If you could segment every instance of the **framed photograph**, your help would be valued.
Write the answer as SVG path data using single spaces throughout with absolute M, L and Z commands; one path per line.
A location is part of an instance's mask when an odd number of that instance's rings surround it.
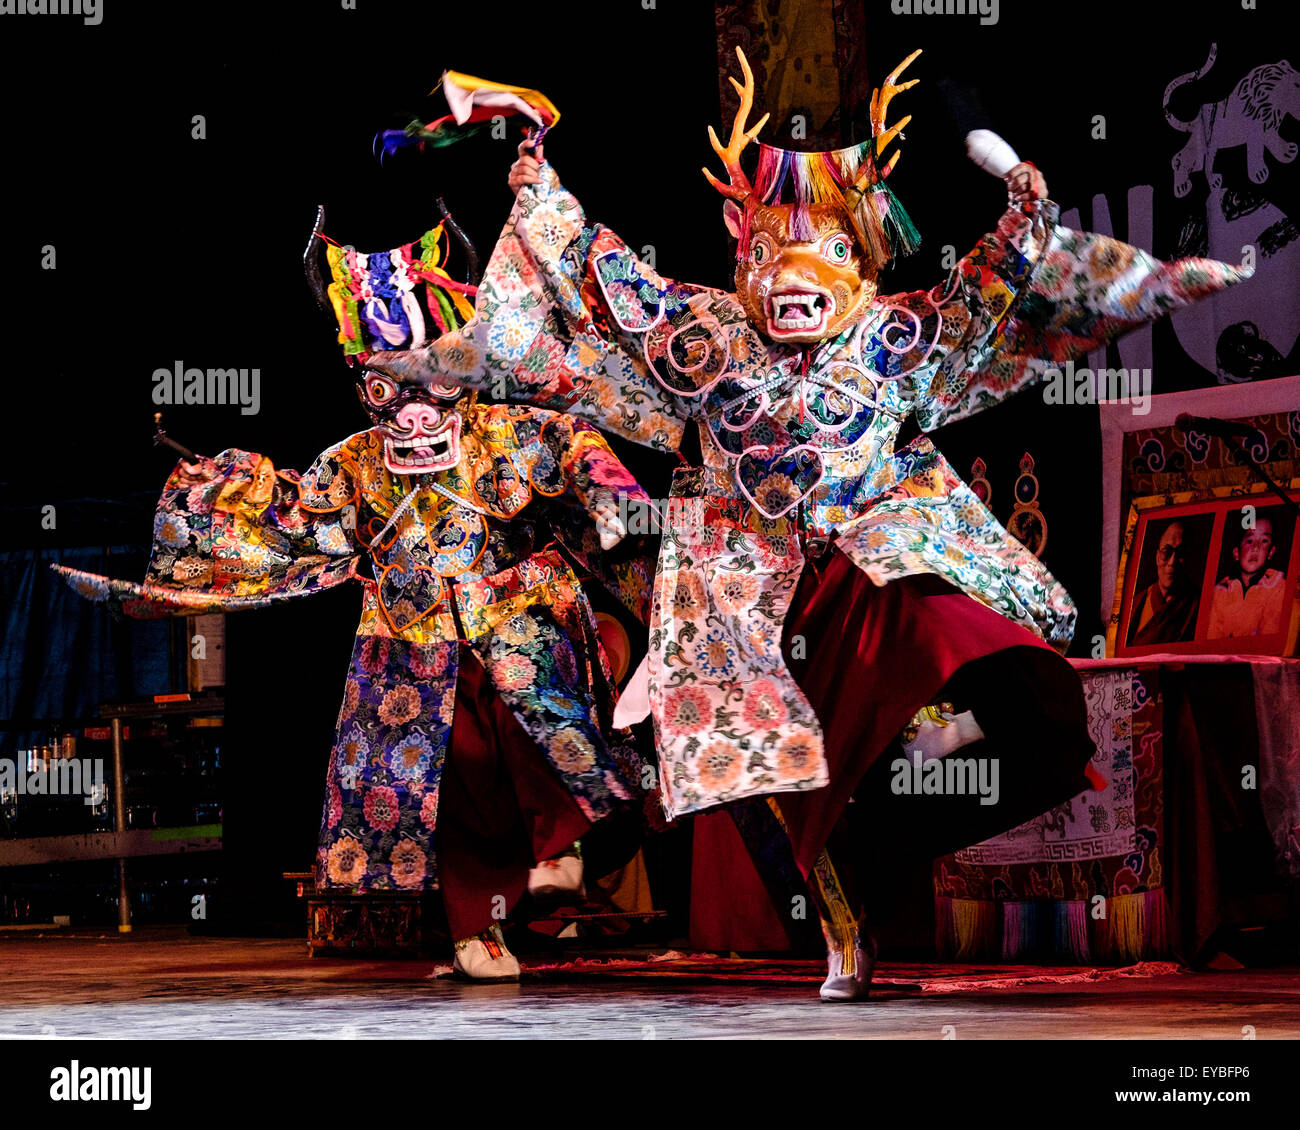
M 1219 488 L 1206 492 L 1145 496 L 1134 500 L 1127 521 L 1107 643 L 1108 655 L 1123 657 L 1161 653 L 1294 655 L 1300 615 L 1296 586 L 1300 585 L 1300 550 L 1296 514 L 1261 484 L 1261 489 Z M 1289 493 L 1300 502 L 1300 479 L 1291 481 Z
M 1249 421 L 1261 430 L 1254 443 L 1248 444 L 1256 458 L 1267 465 L 1273 478 L 1284 483 L 1300 472 L 1295 463 L 1294 413 L 1300 413 L 1300 375 L 1250 382 L 1248 399 L 1236 384 L 1151 396 L 1148 413 L 1137 414 L 1129 404 L 1113 403 L 1099 405 L 1104 474 L 1102 479 L 1103 507 L 1100 614 L 1103 618 L 1111 614 L 1122 582 L 1121 555 L 1126 519 L 1133 497 L 1151 496 L 1163 491 L 1207 491 L 1224 484 L 1246 490 L 1249 472 L 1219 438 L 1186 434 L 1174 425 L 1180 414 Z

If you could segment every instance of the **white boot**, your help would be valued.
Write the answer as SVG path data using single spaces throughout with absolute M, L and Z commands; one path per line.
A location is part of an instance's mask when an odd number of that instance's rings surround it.
M 585 899 L 585 889 L 583 881 L 583 862 L 578 855 L 563 855 L 543 862 L 529 872 L 528 893 L 535 898 L 549 899 L 562 898 Z
M 868 998 L 877 951 L 875 940 L 869 934 L 864 939 L 859 928 L 853 927 L 846 938 L 837 938 L 831 930 L 825 930 L 828 946 L 828 975 L 820 990 L 821 1000 L 835 1002 L 864 1000 Z
M 453 976 L 478 982 L 517 982 L 520 978 L 520 967 L 517 960 L 506 947 L 500 927 L 494 924 L 486 931 L 455 943 L 455 956 L 453 964 Z

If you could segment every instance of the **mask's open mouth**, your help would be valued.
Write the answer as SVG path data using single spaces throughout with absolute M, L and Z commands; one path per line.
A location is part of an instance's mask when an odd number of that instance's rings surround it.
M 822 291 L 796 290 L 774 292 L 767 297 L 767 333 L 773 338 L 816 335 L 824 331 L 832 305 L 831 297 Z
M 449 469 L 457 464 L 459 459 L 460 417 L 453 414 L 442 427 L 432 434 L 405 438 L 385 437 L 385 463 L 389 470 L 398 474 L 416 474 Z

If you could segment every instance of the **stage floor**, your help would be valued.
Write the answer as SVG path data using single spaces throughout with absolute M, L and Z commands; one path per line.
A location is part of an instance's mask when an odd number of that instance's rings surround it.
M 0 931 L 0 1038 L 544 1038 L 653 1039 L 741 1038 L 1014 1039 L 1241 1039 L 1250 1026 L 1258 1039 L 1300 1038 L 1300 968 L 1185 974 L 1159 963 L 1135 971 L 989 966 L 882 965 L 879 997 L 863 1004 L 830 1005 L 816 999 L 817 969 L 807 962 L 644 961 L 645 956 L 608 965 L 604 954 L 580 965 L 525 959 L 525 981 L 517 985 L 465 985 L 436 975 L 434 962 L 310 958 L 301 940 L 190 937 L 183 928 L 144 928 L 133 933 Z

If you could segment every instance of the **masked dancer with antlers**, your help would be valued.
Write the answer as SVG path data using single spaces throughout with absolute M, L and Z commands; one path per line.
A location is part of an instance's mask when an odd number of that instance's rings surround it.
M 871 140 L 833 152 L 793 152 L 761 144 L 752 181 L 740 161 L 768 118 L 747 125 L 755 92 L 750 68 L 741 53 L 740 108 L 726 146 L 709 132 L 729 179 L 706 175 L 724 196 L 724 221 L 736 242 L 735 293 L 667 280 L 639 258 L 609 229 L 591 221 L 545 160 L 537 131 L 510 174 L 517 202 L 491 257 L 471 321 L 455 337 L 384 355 L 380 366 L 408 378 L 459 381 L 577 415 L 612 433 L 668 452 L 678 449 L 689 421 L 698 426 L 703 465 L 676 471 L 655 580 L 647 660 L 621 703 L 622 720 L 649 712 L 656 731 L 663 805 L 670 817 L 756 801 L 778 815 L 820 909 L 830 965 L 820 996 L 837 1002 L 867 996 L 875 950 L 866 928 L 863 877 L 885 851 L 940 854 L 1015 826 L 1090 787 L 1091 743 L 1078 678 L 1062 657 L 1076 622 L 1072 600 L 1038 560 L 1006 531 L 925 436 L 896 449 L 901 424 L 911 415 L 924 433 L 1001 401 L 1067 360 L 1246 277 L 1249 271 L 1202 258 L 1165 263 L 1130 245 L 1061 227 L 1041 175 L 991 132 L 972 133 L 967 152 L 1008 184 L 1009 206 L 996 225 L 932 290 L 880 295 L 879 272 L 918 237 L 887 181 L 899 155 L 884 156 L 909 121 L 885 122 L 909 56 L 871 98 Z M 996 804 L 971 792 L 901 797 L 888 770 L 901 751 L 917 764 L 961 747 L 962 758 L 1000 767 Z M 449 74 L 445 84 L 465 109 L 482 90 L 511 90 Z

